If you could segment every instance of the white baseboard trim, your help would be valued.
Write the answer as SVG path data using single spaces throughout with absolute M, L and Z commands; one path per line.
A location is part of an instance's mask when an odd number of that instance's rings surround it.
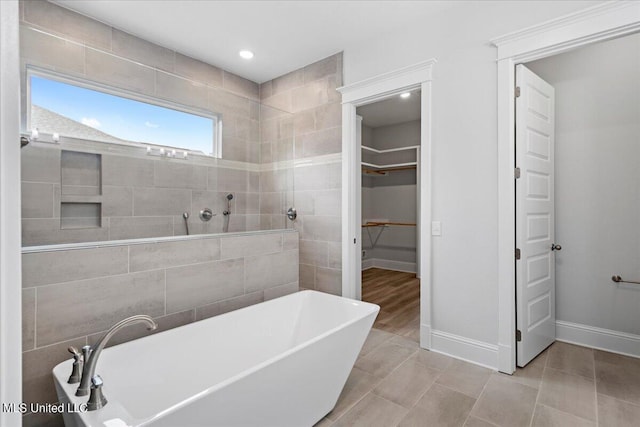
M 495 370 L 498 370 L 498 347 L 499 346 L 440 331 L 433 330 L 431 334 L 431 351 L 440 353 L 465 361 Z
M 640 358 L 640 335 L 626 333 L 580 324 L 562 321 L 556 321 L 556 340 L 593 348 L 629 356 Z
M 416 273 L 417 271 L 416 263 L 397 261 L 381 259 L 371 258 L 362 261 L 362 270 L 373 268 L 378 268 L 388 270 L 398 271 L 412 273 Z
M 430 325 L 424 324 L 420 324 L 420 347 L 429 350 L 431 350 L 432 346 L 431 335 L 432 337 L 431 329 Z

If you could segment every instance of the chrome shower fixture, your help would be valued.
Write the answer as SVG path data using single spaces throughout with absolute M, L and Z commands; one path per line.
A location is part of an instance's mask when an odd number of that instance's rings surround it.
M 224 216 L 229 216 L 231 213 L 230 206 L 230 202 L 233 198 L 234 197 L 232 193 L 228 193 L 226 197 L 227 201 L 227 208 L 223 213 Z
M 188 222 L 189 214 L 188 212 L 184 212 L 182 215 L 183 218 L 185 223 L 186 230 L 186 234 L 189 235 L 189 229 Z

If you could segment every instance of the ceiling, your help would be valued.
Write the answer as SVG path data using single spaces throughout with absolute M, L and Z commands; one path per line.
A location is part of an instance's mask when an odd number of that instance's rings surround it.
M 147 40 L 219 67 L 259 83 L 269 80 L 344 50 L 350 45 L 376 38 L 408 25 L 419 25 L 426 15 L 435 14 L 464 2 L 446 1 L 279 1 L 131 0 L 125 1 L 51 0 L 55 3 Z M 251 61 L 241 59 L 238 54 L 239 49 L 249 49 L 256 54 Z
M 373 128 L 397 124 L 421 119 L 421 94 L 420 90 L 413 90 L 409 98 L 403 100 L 399 95 L 380 101 L 357 108 L 357 114 L 363 117 L 363 124 Z

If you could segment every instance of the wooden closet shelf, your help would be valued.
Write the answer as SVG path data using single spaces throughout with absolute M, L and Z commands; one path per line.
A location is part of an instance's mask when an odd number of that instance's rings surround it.
M 389 225 L 396 226 L 416 226 L 416 223 L 393 222 L 392 222 L 366 222 L 368 223 L 362 224 L 362 227 L 368 227 L 385 226 Z
M 362 172 L 369 174 L 384 175 L 388 172 L 390 172 L 408 170 L 416 169 L 418 167 L 415 165 L 411 165 L 407 166 L 391 167 L 387 168 L 373 169 L 363 167 Z

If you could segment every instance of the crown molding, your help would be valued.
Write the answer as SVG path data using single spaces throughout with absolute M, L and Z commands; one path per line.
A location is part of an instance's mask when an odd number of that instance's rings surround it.
M 549 54 L 577 47 L 589 43 L 620 36 L 634 32 L 640 31 L 640 2 L 634 1 L 609 1 L 520 30 L 500 36 L 489 41 L 498 48 L 498 60 L 506 58 L 525 59 L 529 60 L 541 58 Z

